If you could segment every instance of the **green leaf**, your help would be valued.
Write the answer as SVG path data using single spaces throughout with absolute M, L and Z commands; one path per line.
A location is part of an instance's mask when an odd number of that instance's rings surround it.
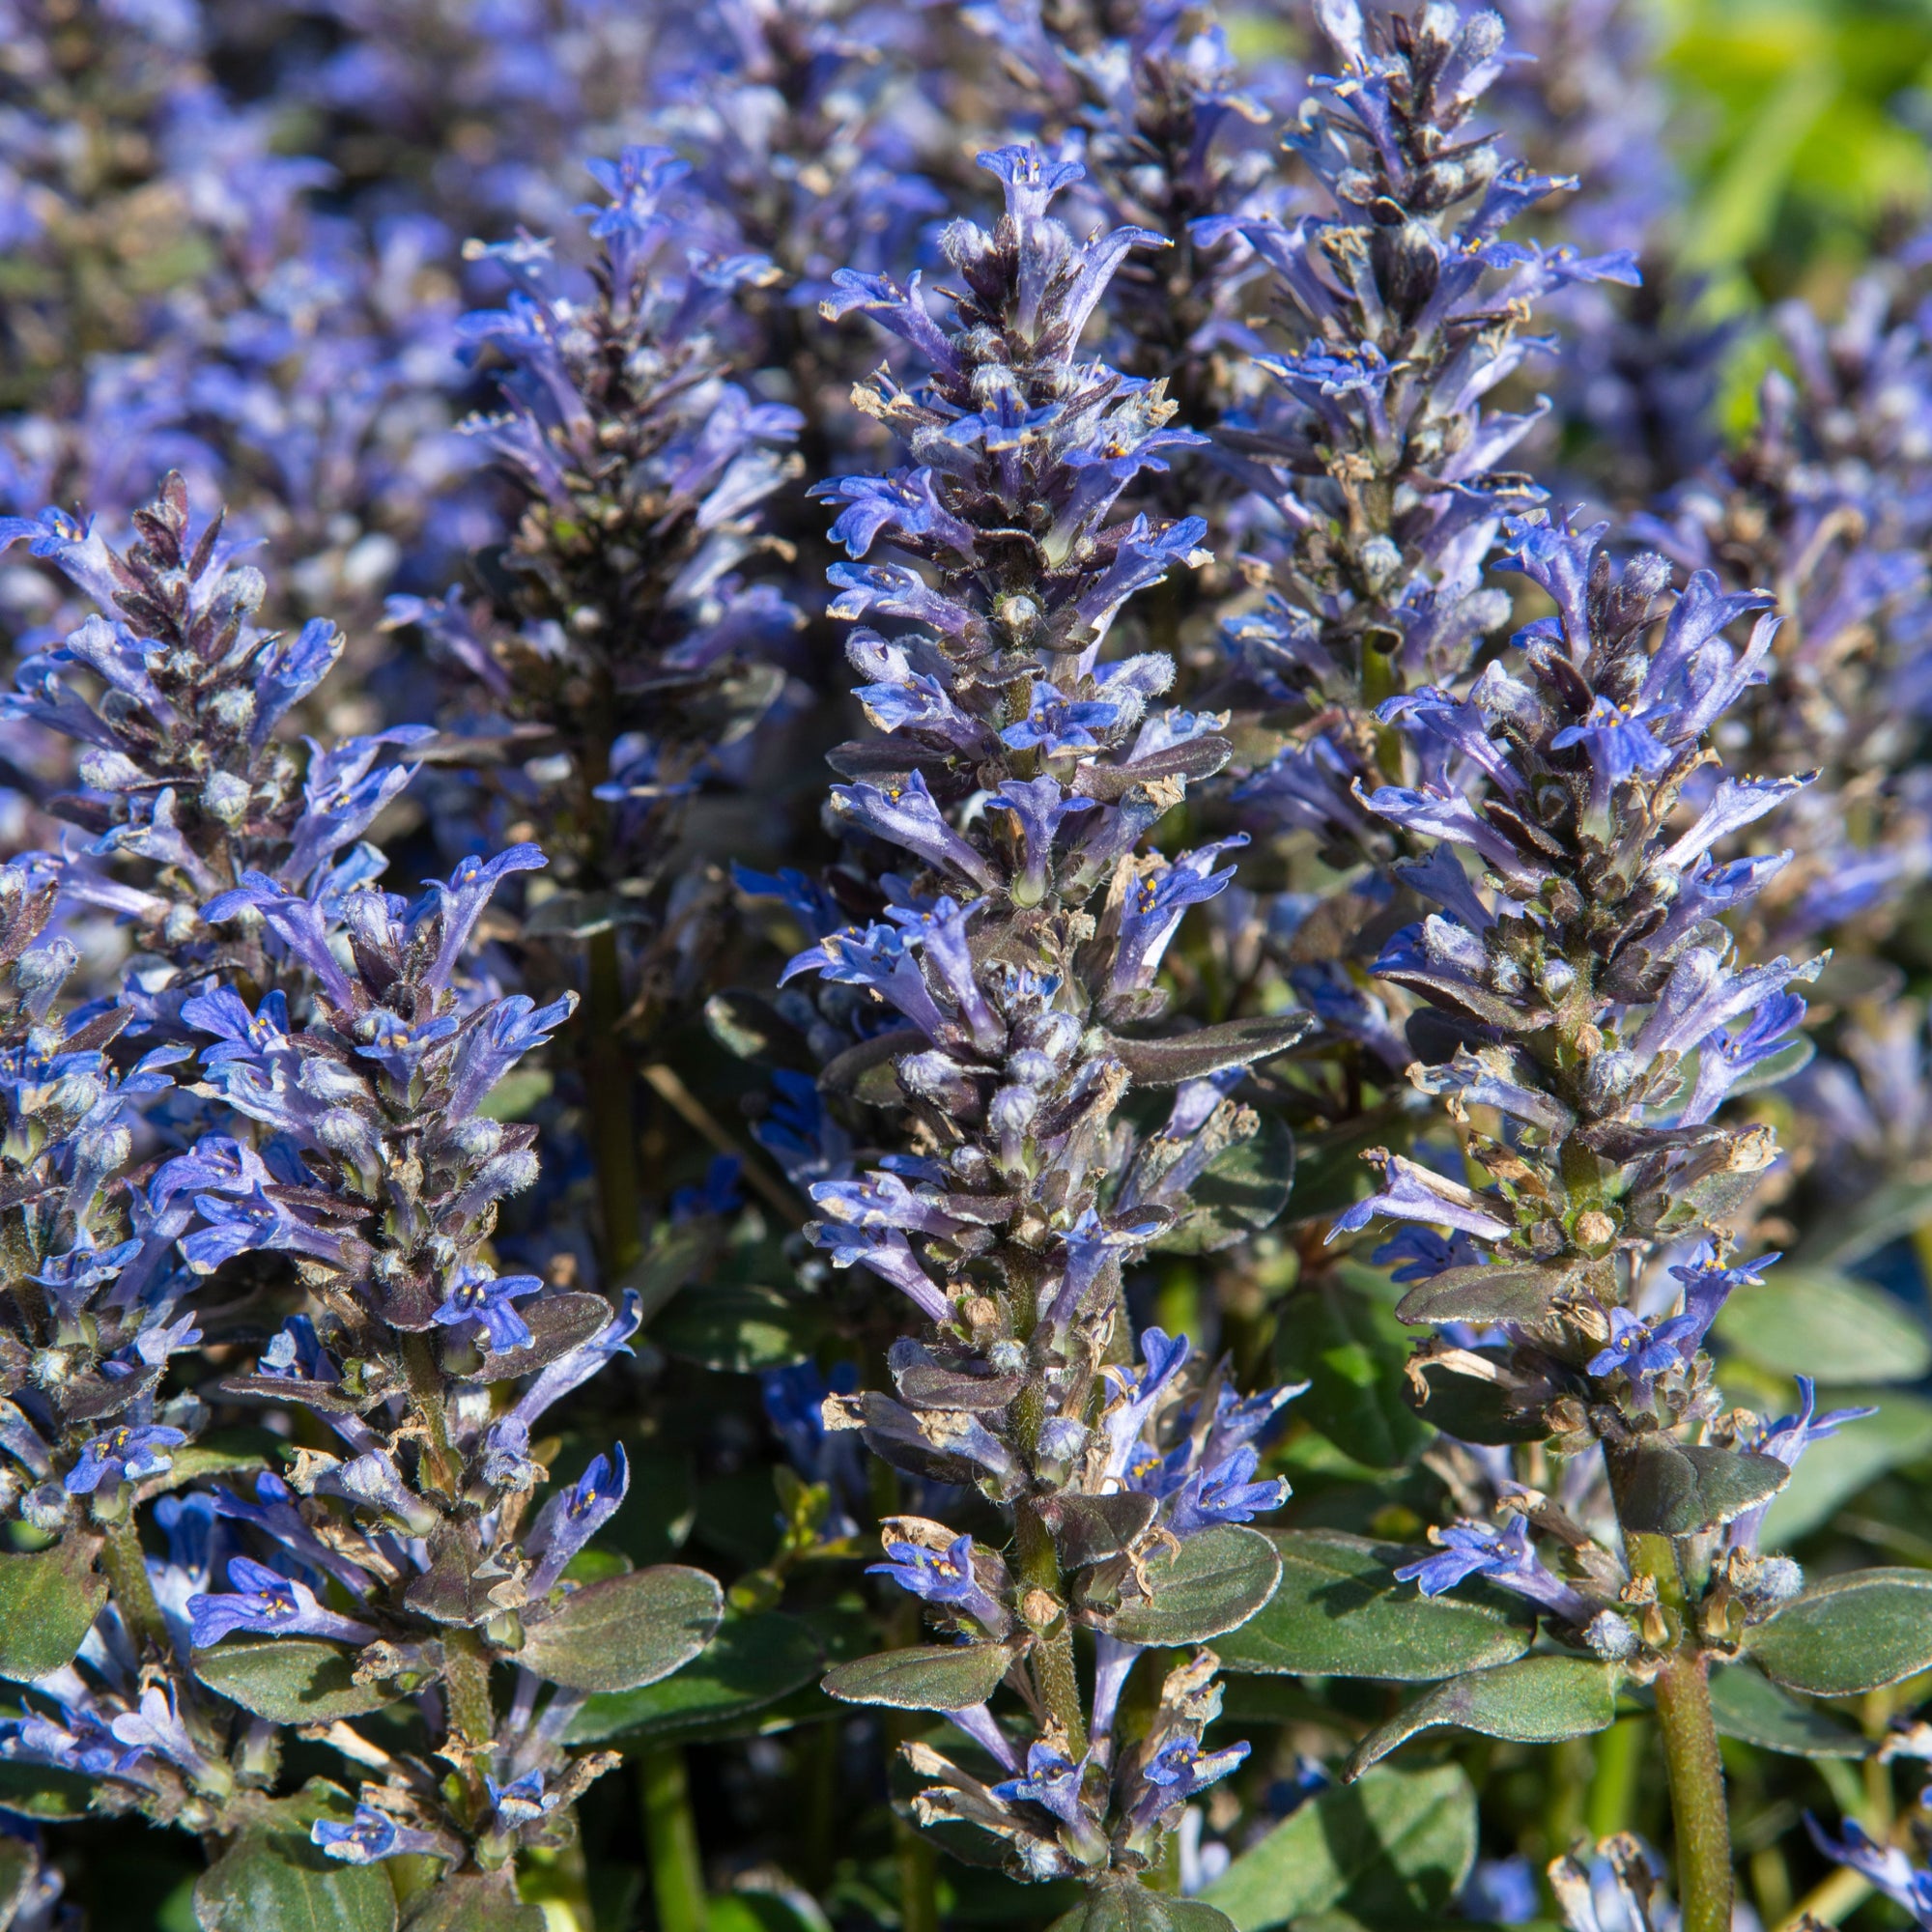
M 651 1329 L 651 1341 L 675 1353 L 720 1373 L 749 1374 L 796 1365 L 811 1353 L 818 1328 L 812 1311 L 774 1288 L 749 1284 L 734 1286 L 715 1285 L 703 1293 L 681 1297 Z
M 1536 1655 L 1440 1684 L 1358 1743 L 1342 1775 L 1350 1781 L 1423 1729 L 1445 1724 L 1512 1742 L 1548 1743 L 1607 1729 L 1614 1718 L 1615 1677 L 1611 1667 L 1589 1660 L 1558 1655 Z
M 1834 1717 L 1789 1696 L 1753 1668 L 1740 1662 L 1712 1672 L 1711 1693 L 1714 1716 L 1719 1733 L 1780 1754 L 1803 1757 L 1862 1758 L 1870 1748 L 1862 1735 Z
M 0 1809 L 42 1821 L 70 1820 L 87 1815 L 95 1787 L 91 1779 L 80 1774 L 0 1758 Z
M 355 1683 L 355 1656 L 331 1643 L 293 1636 L 232 1639 L 193 1654 L 193 1672 L 201 1682 L 247 1711 L 280 1724 L 307 1724 L 365 1714 L 394 1701 L 394 1694 L 374 1683 Z
M 1093 1887 L 1082 1903 L 1053 1921 L 1048 1932 L 1231 1932 L 1231 1922 L 1219 1910 L 1200 1900 L 1191 1900 L 1151 1892 L 1131 1880 L 1109 1878 Z
M 1512 1408 L 1507 1383 L 1466 1372 L 1438 1359 L 1417 1358 L 1406 1374 L 1403 1394 L 1416 1413 L 1431 1426 L 1462 1441 L 1492 1446 L 1548 1439 L 1550 1426 L 1540 1411 L 1519 1412 Z M 1506 1362 L 1508 1350 L 1482 1348 L 1465 1351 L 1500 1366 Z M 1418 1393 L 1416 1378 L 1421 1378 L 1422 1393 Z
M 406 1922 L 406 1932 L 544 1932 L 549 1921 L 541 1907 L 520 1901 L 509 1871 L 486 1874 L 472 1872 L 442 1879 L 412 1912 Z
M 1367 1150 L 1387 1145 L 1399 1152 L 1406 1143 L 1402 1119 L 1392 1110 L 1378 1110 L 1366 1119 L 1342 1127 L 1298 1135 L 1296 1143 L 1296 1172 L 1289 1208 L 1289 1220 L 1297 1223 L 1332 1217 L 1373 1190 L 1376 1176 L 1361 1157 Z
M 1448 1270 L 1411 1288 L 1395 1310 L 1400 1321 L 1412 1324 L 1459 1322 L 1486 1323 L 1534 1321 L 1547 1314 L 1556 1295 L 1576 1279 L 1576 1270 L 1528 1264 L 1500 1266 L 1486 1264 Z
M 1732 1295 L 1719 1315 L 1715 1332 L 1730 1349 L 1760 1367 L 1780 1374 L 1805 1374 L 1821 1384 L 1918 1381 L 1932 1366 L 1932 1331 L 1905 1303 L 1873 1285 L 1840 1273 L 1779 1266 L 1767 1272 L 1762 1286 Z
M 724 1607 L 719 1584 L 706 1573 L 687 1566 L 666 1565 L 619 1576 L 572 1591 L 549 1617 L 526 1623 L 524 1644 L 515 1661 L 544 1678 L 572 1690 L 608 1692 L 635 1690 L 668 1676 L 700 1653 L 717 1631 Z
M 1004 1643 L 983 1642 L 958 1646 L 921 1646 L 861 1658 L 834 1667 L 821 1681 L 825 1692 L 840 1701 L 902 1709 L 943 1712 L 966 1709 L 986 1701 L 1011 1665 L 1015 1653 Z
M 1423 1771 L 1378 1769 L 1351 1785 L 1331 1789 L 1308 1801 L 1239 1859 L 1203 1893 L 1243 1932 L 1262 1932 L 1341 1907 L 1378 1923 L 1442 1923 L 1472 1866 L 1477 1845 L 1476 1799 L 1467 1776 L 1459 1765 L 1450 1764 Z
M 1406 1368 L 1412 1343 L 1388 1308 L 1329 1271 L 1287 1301 L 1282 1311 L 1275 1365 L 1282 1380 L 1307 1380 L 1310 1389 L 1296 1402 L 1295 1413 L 1363 1464 L 1382 1469 L 1405 1466 L 1429 1435 L 1406 1400 Z
M 1932 1666 L 1932 1571 L 1879 1569 L 1833 1577 L 1809 1589 L 1764 1623 L 1746 1632 L 1745 1645 L 1751 1658 L 1775 1683 L 1817 1696 L 1845 1696 L 1881 1689 Z
M 393 1887 L 382 1863 L 359 1866 L 327 1858 L 309 1838 L 309 1826 L 321 1816 L 348 1822 L 355 1807 L 347 1794 L 326 1780 L 314 1779 L 295 1798 L 265 1804 L 218 1861 L 201 1876 L 194 1889 L 194 1912 L 201 1932 L 395 1932 L 399 1914 Z
M 1838 1216 L 1826 1216 L 1804 1240 L 1793 1260 L 1797 1265 L 1816 1269 L 1846 1268 L 1932 1218 L 1932 1180 L 1898 1180 L 1882 1184 Z
M 1248 1527 L 1221 1524 L 1182 1541 L 1177 1552 L 1156 1556 L 1145 1566 L 1153 1595 L 1124 1603 L 1105 1620 L 1105 1629 L 1121 1640 L 1143 1645 L 1176 1645 L 1202 1642 L 1237 1629 L 1269 1600 L 1281 1573 L 1281 1560 L 1268 1537 Z
M 1053 1535 L 1061 1565 L 1066 1570 L 1076 1570 L 1112 1557 L 1130 1548 L 1151 1521 L 1157 1506 L 1156 1498 L 1131 1491 L 1102 1495 L 1065 1494 L 1041 1499 L 1038 1512 Z
M 1527 1652 L 1534 1631 L 1533 1617 L 1520 1603 L 1496 1597 L 1487 1602 L 1462 1596 L 1422 1597 L 1412 1584 L 1396 1584 L 1391 1570 L 1416 1552 L 1330 1530 L 1268 1531 L 1282 1561 L 1282 1580 L 1264 1609 L 1214 1646 L 1225 1669 L 1236 1672 L 1363 1677 L 1398 1682 L 1426 1682 L 1509 1662 Z
M 1190 1210 L 1151 1245 L 1159 1251 L 1185 1254 L 1213 1253 L 1273 1223 L 1288 1203 L 1294 1173 L 1295 1150 L 1291 1131 L 1277 1115 L 1263 1115 L 1260 1129 L 1249 1139 L 1234 1144 L 1212 1159 L 1189 1191 Z
M 1193 1032 L 1156 1039 L 1115 1038 L 1108 1041 L 1109 1049 L 1128 1070 L 1136 1087 L 1170 1086 L 1233 1068 L 1247 1066 L 1288 1050 L 1308 1033 L 1314 1021 L 1307 1012 L 1296 1011 L 1271 1016 L 1253 1016 L 1197 1029 Z
M 74 1534 L 58 1545 L 34 1554 L 0 1555 L 0 1678 L 29 1683 L 71 1663 L 107 1597 L 108 1581 L 92 1569 L 96 1546 L 90 1539 Z
M 807 1626 L 782 1612 L 768 1611 L 748 1615 L 726 1615 L 711 1644 L 685 1668 L 648 1688 L 591 1698 L 571 1723 L 565 1739 L 571 1744 L 597 1743 L 610 1739 L 640 1741 L 726 1733 L 814 1678 L 822 1665 L 822 1650 Z
M 1761 1545 L 1769 1548 L 1784 1548 L 1835 1515 L 1841 1505 L 1889 1469 L 1932 1453 L 1932 1402 L 1911 1393 L 1873 1389 L 1867 1398 L 1878 1405 L 1879 1412 L 1809 1443 L 1787 1487 L 1775 1500 L 1762 1527 Z M 1865 1392 L 1843 1388 L 1833 1391 L 1833 1406 L 1857 1406 L 1867 1399 Z
M 1680 1443 L 1660 1435 L 1647 1435 L 1621 1449 L 1605 1449 L 1620 1521 L 1625 1531 L 1677 1537 L 1697 1534 L 1722 1524 L 1770 1500 L 1790 1480 L 1790 1469 L 1776 1458 L 1764 1454 Z

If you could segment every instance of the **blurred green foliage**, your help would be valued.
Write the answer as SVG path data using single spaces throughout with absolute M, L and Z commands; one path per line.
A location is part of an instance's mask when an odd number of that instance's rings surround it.
M 1663 0 L 1658 14 L 1665 72 L 1677 96 L 1670 128 L 1689 187 L 1674 239 L 1687 262 L 1713 277 L 1713 298 L 1730 305 L 1804 293 L 1827 306 L 1877 242 L 1909 233 L 1926 218 L 1932 193 L 1932 5 L 1916 0 Z

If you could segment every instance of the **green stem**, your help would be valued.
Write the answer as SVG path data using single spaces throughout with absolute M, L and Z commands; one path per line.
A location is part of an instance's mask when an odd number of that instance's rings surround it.
M 1620 1719 L 1596 1739 L 1594 1767 L 1585 1802 L 1585 1825 L 1592 1837 L 1598 1840 L 1631 1829 L 1648 1720 L 1634 1716 Z
M 641 1257 L 632 1057 L 617 1037 L 624 1006 L 616 933 L 606 929 L 589 940 L 587 994 L 582 1020 L 583 1064 L 608 1279 L 613 1283 Z
M 429 1435 L 427 1457 L 435 1484 L 445 1495 L 455 1497 L 460 1492 L 464 1464 L 451 1440 L 443 1401 L 443 1376 L 426 1333 L 408 1332 L 401 1334 L 401 1351 L 414 1407 Z
M 1042 1703 L 1067 1734 L 1070 1753 L 1077 1759 L 1087 1751 L 1086 1719 L 1075 1668 L 1071 1630 L 1063 1613 L 1054 1634 L 1040 1635 L 1033 1651 L 1032 1663 L 1036 1687 Z M 1015 1550 L 1022 1600 L 1036 1589 L 1061 1601 L 1062 1582 L 1053 1537 L 1031 1501 L 1023 1499 L 1015 1509 Z
M 453 1627 L 444 1636 L 445 1661 L 443 1682 L 447 1701 L 449 1728 L 472 1747 L 486 1746 L 492 1740 L 495 1729 L 494 1709 L 489 1687 L 490 1659 L 475 1632 Z
M 643 1824 L 660 1932 L 707 1932 L 709 1921 L 700 1854 L 684 1756 L 675 1746 L 658 1746 L 639 1756 Z
M 164 1657 L 170 1654 L 171 1640 L 153 1590 L 130 1509 L 127 1516 L 107 1527 L 99 1562 L 110 1582 L 113 1600 L 140 1649 Z
M 1655 1681 L 1656 1706 L 1664 1747 L 1675 1829 L 1683 1932 L 1730 1932 L 1735 1902 L 1723 1773 L 1710 1696 L 1707 1659 L 1700 1653 L 1681 1649 L 1667 1660 Z

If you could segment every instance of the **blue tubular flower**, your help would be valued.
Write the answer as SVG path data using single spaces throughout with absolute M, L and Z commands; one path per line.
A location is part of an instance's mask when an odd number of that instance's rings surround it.
M 1609 1311 L 1609 1343 L 1585 1365 L 1590 1376 L 1605 1377 L 1621 1371 L 1639 1385 L 1682 1364 L 1683 1357 L 1668 1322 L 1654 1329 L 1622 1306 Z
M 864 1230 L 836 1222 L 809 1223 L 806 1231 L 816 1245 L 829 1250 L 835 1266 L 844 1268 L 860 1263 L 907 1294 L 931 1321 L 945 1321 L 952 1311 L 949 1296 L 931 1279 L 913 1253 L 904 1234 L 894 1228 Z
M 859 828 L 911 852 L 940 870 L 958 873 L 984 890 L 991 890 L 997 881 L 988 861 L 947 823 L 921 774 L 915 771 L 903 785 L 875 786 L 864 783 L 831 788 L 833 809 Z
M 547 1789 L 543 1771 L 526 1772 L 502 1786 L 487 1776 L 485 1781 L 498 1824 L 504 1830 L 515 1831 L 549 1814 L 567 1801 L 564 1792 Z
M 1049 1745 L 1037 1743 L 1029 1748 L 1026 1776 L 993 1785 L 993 1795 L 1009 1804 L 1024 1803 L 1037 1805 L 1051 1814 L 1071 1835 L 1076 1856 L 1088 1854 L 1092 1862 L 1105 1857 L 1105 1840 L 1081 1799 L 1082 1780 L 1088 1759 L 1084 1756 L 1076 1762 Z
M 1204 902 L 1223 892 L 1234 877 L 1234 867 L 1210 870 L 1218 854 L 1246 844 L 1246 835 L 1239 835 L 1186 854 L 1171 865 L 1154 858 L 1147 874 L 1127 890 L 1127 900 L 1121 913 L 1120 942 L 1109 990 L 1118 993 L 1151 985 L 1186 907 Z
M 167 1451 L 182 1446 L 188 1438 L 182 1430 L 156 1425 L 121 1427 L 87 1441 L 76 1463 L 64 1478 L 64 1487 L 70 1494 L 94 1493 L 103 1483 L 110 1487 L 123 1481 L 137 1481 L 167 1472 L 173 1465 Z
M 626 1454 L 619 1443 L 609 1457 L 598 1455 L 571 1490 L 548 1502 L 526 1541 L 526 1551 L 540 1557 L 526 1583 L 530 1599 L 539 1600 L 554 1586 L 567 1565 L 619 1508 L 628 1491 L 629 1473 Z
M 1165 1524 L 1175 1536 L 1183 1539 L 1219 1523 L 1243 1522 L 1280 1507 L 1290 1492 L 1285 1478 L 1252 1481 L 1260 1460 L 1254 1447 L 1243 1445 L 1213 1467 L 1195 1471 L 1173 1498 Z
M 1596 1615 L 1596 1607 L 1540 1564 L 1530 1545 L 1527 1520 L 1516 1514 L 1506 1530 L 1498 1531 L 1488 1524 L 1464 1520 L 1445 1530 L 1431 1530 L 1432 1540 L 1442 1546 L 1438 1553 L 1395 1570 L 1397 1580 L 1416 1582 L 1423 1596 L 1434 1597 L 1444 1593 L 1475 1575 L 1537 1603 L 1580 1629 Z
M 1932 1870 L 1915 1867 L 1904 1849 L 1876 1841 L 1852 1816 L 1843 1821 L 1844 1838 L 1834 1842 L 1807 1811 L 1804 1825 L 1821 1854 L 1860 1874 L 1871 1887 L 1904 1909 L 1919 1927 L 1932 1927 Z
M 245 1557 L 237 1556 L 228 1562 L 227 1577 L 237 1593 L 196 1595 L 187 1602 L 194 1648 L 207 1648 L 237 1630 L 272 1634 L 304 1634 L 361 1646 L 375 1640 L 377 1634 L 370 1626 L 324 1608 L 308 1586 Z
M 1553 733 L 1548 743 L 1555 750 L 1582 746 L 1589 760 L 1593 778 L 1593 810 L 1605 811 L 1611 790 L 1640 772 L 1654 775 L 1669 768 L 1675 754 L 1654 735 L 1651 727 L 1670 715 L 1660 707 L 1644 712 L 1622 706 L 1599 695 L 1582 722 Z
M 962 1534 L 943 1552 L 902 1541 L 889 1540 L 883 1545 L 888 1561 L 868 1567 L 867 1574 L 884 1575 L 923 1601 L 957 1609 L 976 1620 L 989 1637 L 1003 1637 L 1011 1626 L 1011 1617 L 1005 1607 L 977 1580 L 973 1563 L 973 1538 Z
M 1370 1157 L 1378 1159 L 1383 1172 L 1384 1189 L 1352 1206 L 1335 1220 L 1327 1238 L 1363 1229 L 1378 1214 L 1448 1228 L 1490 1242 L 1501 1239 L 1510 1232 L 1510 1225 L 1489 1210 L 1481 1195 L 1402 1156 L 1373 1151 Z
M 478 1345 L 485 1350 L 506 1350 L 528 1347 L 534 1337 L 512 1304 L 516 1298 L 538 1293 L 545 1287 L 540 1276 L 495 1277 L 486 1267 L 467 1264 L 453 1277 L 443 1298 L 429 1318 L 434 1323 L 450 1327 L 474 1322 Z
M 329 1858 L 351 1864 L 367 1865 L 399 1855 L 451 1855 L 451 1845 L 440 1834 L 402 1826 L 385 1813 L 358 1804 L 349 1824 L 324 1818 L 311 1824 L 311 1841 Z
M 845 476 L 815 484 L 807 493 L 810 497 L 846 506 L 829 532 L 832 541 L 844 547 L 851 557 L 863 558 L 881 531 L 897 529 L 909 537 L 937 536 L 970 558 L 976 552 L 972 528 L 946 510 L 934 493 L 934 470 L 899 469 L 885 476 Z
M 1248 1757 L 1252 1747 L 1243 1741 L 1213 1752 L 1204 1751 L 1196 1740 L 1178 1738 L 1167 1741 L 1144 1768 L 1141 1775 L 1148 1788 L 1136 1809 L 1137 1822 L 1146 1824 L 1164 1811 L 1184 1803 L 1208 1786 L 1236 1770 Z
M 905 934 L 893 925 L 873 925 L 862 930 L 850 928 L 831 935 L 790 959 L 780 978 L 781 985 L 800 974 L 814 973 L 834 981 L 871 987 L 931 1038 L 943 1035 L 946 1019 L 932 996 L 916 956 L 910 952 Z

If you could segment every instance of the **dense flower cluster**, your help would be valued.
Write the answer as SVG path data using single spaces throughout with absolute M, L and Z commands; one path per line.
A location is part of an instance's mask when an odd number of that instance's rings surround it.
M 1689 217 L 1658 18 L 1623 0 L 1300 0 L 1284 13 L 1150 0 L 703 0 L 685 8 L 497 0 L 0 0 L 0 607 L 15 652 L 0 724 L 0 1922 L 41 1932 L 132 1923 L 99 1875 L 151 1857 L 180 1880 L 167 1923 L 489 1932 L 653 1924 L 1226 1932 L 1235 1924 L 1562 1920 L 1575 1932 L 1839 1922 L 1869 1895 L 1929 1926 L 1924 1477 L 1932 1156 L 1926 964 L 1932 404 L 1923 242 L 1890 226 L 1869 263 L 1755 313 L 1773 264 L 1699 298 L 1738 182 Z

